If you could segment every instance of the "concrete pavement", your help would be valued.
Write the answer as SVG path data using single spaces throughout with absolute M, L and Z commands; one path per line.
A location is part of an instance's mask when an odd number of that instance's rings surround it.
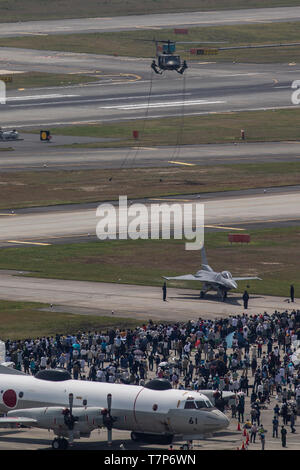
M 243 302 L 240 293 L 229 293 L 227 302 L 220 302 L 216 295 L 210 294 L 204 299 L 199 300 L 199 291 L 189 289 L 167 288 L 167 302 L 162 301 L 162 292 L 161 287 L 144 286 L 110 283 L 34 278 L 0 271 L 0 298 L 4 300 L 39 302 L 53 304 L 53 308 L 48 311 L 63 311 L 68 313 L 116 316 L 135 318 L 139 320 L 147 320 L 151 319 L 169 321 L 187 321 L 191 319 L 225 317 L 244 313 Z M 286 298 L 258 295 L 251 295 L 249 303 L 248 314 L 258 314 L 265 311 L 272 314 L 275 310 L 291 310 L 297 306 L 297 298 L 295 303 L 288 303 Z

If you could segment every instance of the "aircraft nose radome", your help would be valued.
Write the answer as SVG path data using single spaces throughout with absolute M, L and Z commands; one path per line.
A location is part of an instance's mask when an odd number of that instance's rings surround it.
M 218 410 L 216 410 L 216 415 L 217 415 L 220 427 L 220 429 L 227 428 L 229 426 L 230 422 L 230 421 L 226 415 L 220 411 Z
M 224 414 L 223 413 L 224 427 L 228 427 L 230 423 L 230 421 L 228 417 Z

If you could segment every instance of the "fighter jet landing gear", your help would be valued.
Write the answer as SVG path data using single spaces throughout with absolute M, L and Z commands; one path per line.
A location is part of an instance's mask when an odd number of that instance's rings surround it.
M 218 289 L 217 292 L 218 292 L 218 296 L 220 300 L 221 301 L 225 302 L 227 297 L 227 291 L 223 289 Z
M 205 295 L 204 291 L 200 291 L 200 296 L 199 294 L 200 299 L 203 299 Z
M 69 443 L 67 439 L 63 438 L 55 438 L 52 442 L 52 449 L 55 450 L 65 450 L 69 447 Z

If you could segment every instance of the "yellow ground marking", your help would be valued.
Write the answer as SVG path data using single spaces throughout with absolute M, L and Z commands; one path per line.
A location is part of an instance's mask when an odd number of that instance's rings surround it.
M 239 231 L 243 231 L 247 230 L 245 228 L 231 227 L 224 226 L 212 225 L 204 225 L 205 228 L 214 228 L 219 229 L 232 230 Z
M 5 241 L 8 243 L 21 244 L 27 244 L 34 245 L 47 246 L 52 244 L 46 243 L 33 242 L 27 241 L 10 240 Z
M 176 161 L 168 161 L 168 163 L 181 165 L 190 166 L 196 166 L 196 164 L 182 162 Z
M 0 216 L 16 216 L 16 214 L 12 213 L 0 213 Z

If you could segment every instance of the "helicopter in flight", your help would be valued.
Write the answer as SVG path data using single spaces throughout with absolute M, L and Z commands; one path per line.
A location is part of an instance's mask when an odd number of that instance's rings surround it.
M 152 62 L 151 67 L 156 74 L 161 74 L 166 70 L 174 70 L 180 74 L 183 74 L 188 67 L 186 60 L 181 61 L 180 55 L 174 54 L 176 50 L 176 42 L 170 40 L 158 40 L 152 39 L 156 44 L 156 48 L 157 64 L 154 58 Z M 196 42 L 177 42 L 179 44 L 193 44 Z M 217 42 L 211 42 L 200 43 L 203 44 L 215 44 Z M 157 43 L 162 43 L 162 46 L 161 46 Z M 199 45 L 199 42 L 195 43 Z M 221 44 L 219 42 L 216 44 Z
M 203 47 L 204 44 L 220 44 L 223 42 L 200 42 L 190 41 L 180 42 L 169 40 L 144 39 L 144 41 L 151 41 L 156 43 L 156 53 L 157 63 L 155 59 L 151 62 L 151 67 L 156 74 L 163 74 L 164 71 L 171 71 L 173 70 L 182 75 L 188 67 L 186 60 L 181 60 L 180 54 L 175 54 L 176 50 L 176 44 L 197 44 L 202 47 L 189 49 L 188 51 L 181 51 L 184 52 L 189 52 L 190 54 L 203 55 L 214 55 L 219 53 L 219 51 L 245 49 L 264 48 L 296 46 L 300 46 L 300 42 L 294 43 L 261 44 L 253 45 L 246 45 L 222 47 L 215 47 L 211 48 Z M 162 46 L 158 45 L 162 42 Z

